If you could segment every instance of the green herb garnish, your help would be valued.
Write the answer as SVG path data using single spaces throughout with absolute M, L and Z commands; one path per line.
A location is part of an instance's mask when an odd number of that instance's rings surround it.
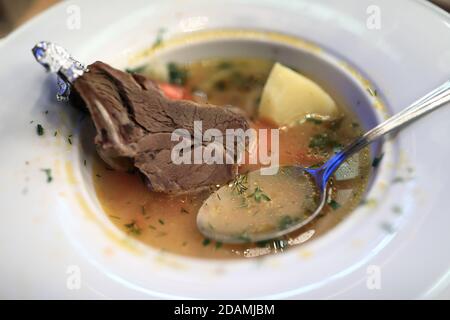
M 206 238 L 202 241 L 202 245 L 204 246 L 208 246 L 211 242 L 211 240 L 207 238 Z
M 148 215 L 147 214 L 145 207 L 146 206 L 141 206 L 141 214 L 144 216 Z
M 139 74 L 144 72 L 146 68 L 145 64 L 144 66 L 141 66 L 133 68 L 127 68 L 124 70 L 128 73 L 133 74 Z
M 397 214 L 401 214 L 403 210 L 402 209 L 400 206 L 396 205 L 397 206 L 392 207 L 392 211 Z
M 162 219 L 158 219 L 158 222 L 162 225 L 166 224 L 165 223 Z
M 384 222 L 380 224 L 380 227 L 385 231 L 390 234 L 395 233 L 395 229 L 391 224 L 387 222 Z
M 53 181 L 52 173 L 51 169 L 41 169 L 41 171 L 45 172 L 47 179 L 47 183 L 49 183 Z
M 317 148 L 321 149 L 328 148 L 335 148 L 340 146 L 342 145 L 330 137 L 327 133 L 320 133 L 322 134 L 317 134 L 312 137 L 311 137 L 309 145 L 310 148 Z
M 258 203 L 262 201 L 260 200 L 271 201 L 271 198 L 263 192 L 261 188 L 258 186 L 257 186 L 252 194 L 247 197 L 251 198 L 255 198 L 253 199 Z
M 182 207 L 181 210 L 180 208 L 181 213 L 185 214 L 189 214 L 189 211 Z
M 187 71 L 181 67 L 174 63 L 169 63 L 167 66 L 168 70 L 169 82 L 172 84 L 183 85 L 186 83 L 187 79 Z
M 164 28 L 160 28 L 158 31 L 155 41 L 152 47 L 153 48 L 155 48 L 159 46 L 163 43 L 163 37 L 167 30 Z
M 43 136 L 44 134 L 44 129 L 42 125 L 41 124 L 37 124 L 36 129 L 36 131 L 39 136 Z
M 246 185 L 248 181 L 248 179 L 247 175 L 238 175 L 233 181 L 231 185 L 232 191 L 238 194 L 243 194 L 248 188 Z
M 232 63 L 227 61 L 223 61 L 221 62 L 217 65 L 217 69 L 221 70 L 228 69 L 232 67 Z
M 368 89 L 367 87 L 367 90 L 371 96 L 376 97 L 377 95 L 377 90 L 375 89 L 373 89 L 369 87 Z
M 374 158 L 372 162 L 372 167 L 377 168 L 380 164 L 384 156 L 384 153 L 383 153 L 379 156 Z
M 135 235 L 140 235 L 141 233 L 141 229 L 137 226 L 136 221 L 132 221 L 131 223 L 123 225 L 128 229 L 128 233 L 133 233 Z
M 329 206 L 334 210 L 336 210 L 340 208 L 341 206 L 338 202 L 333 199 L 331 199 L 328 203 Z
M 400 177 L 395 177 L 392 181 L 393 184 L 398 183 L 405 182 L 407 179 L 403 177 L 398 176 Z
M 223 243 L 219 241 L 217 241 L 215 245 L 216 250 L 217 249 L 220 249 L 222 247 Z
M 283 216 L 280 220 L 278 224 L 279 231 L 280 230 L 284 230 L 290 226 L 295 222 L 293 218 L 292 220 L 292 217 L 287 215 L 288 216 Z

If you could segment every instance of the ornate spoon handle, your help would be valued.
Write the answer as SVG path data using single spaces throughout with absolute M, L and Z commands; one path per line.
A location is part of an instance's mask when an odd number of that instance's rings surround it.
M 322 183 L 321 187 L 326 188 L 326 183 L 335 170 L 350 156 L 374 141 L 389 133 L 406 125 L 416 120 L 422 116 L 442 106 L 450 101 L 450 80 L 449 80 L 437 88 L 415 102 L 403 110 L 372 129 L 355 141 L 336 154 L 321 167 L 322 173 Z

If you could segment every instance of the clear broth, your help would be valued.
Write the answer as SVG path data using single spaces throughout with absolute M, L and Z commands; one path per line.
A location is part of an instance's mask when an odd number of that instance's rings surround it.
M 197 229 L 196 222 L 196 213 L 210 193 L 206 192 L 187 196 L 171 196 L 149 191 L 138 174 L 111 171 L 100 159 L 94 165 L 93 176 L 96 193 L 104 210 L 115 225 L 126 233 L 153 247 L 166 251 L 188 256 L 206 258 L 222 258 L 253 257 L 280 252 L 326 233 L 348 215 L 361 201 L 366 188 L 371 166 L 368 148 L 356 155 L 358 172 L 353 179 L 342 181 L 333 180 L 330 203 L 313 223 L 283 238 L 258 244 L 228 245 L 205 239 Z M 241 59 L 209 59 L 183 66 L 188 76 L 184 86 L 197 97 L 196 93 L 201 92 L 207 95 L 207 102 L 217 105 L 232 105 L 242 108 L 253 120 L 254 128 L 270 128 L 274 127 L 270 122 L 257 118 L 257 108 L 264 85 L 274 62 L 268 60 L 247 58 Z M 358 119 L 345 107 L 339 106 L 342 116 L 338 121 L 330 122 L 305 121 L 292 128 L 280 128 L 280 164 L 297 164 L 303 166 L 317 165 L 325 161 L 335 151 L 337 145 L 345 145 L 361 134 L 361 127 Z M 325 135 L 334 144 L 327 144 L 322 147 L 310 147 L 312 140 L 319 135 Z M 254 166 L 244 165 L 239 170 L 243 173 L 256 168 Z M 142 73 L 154 78 L 149 65 Z

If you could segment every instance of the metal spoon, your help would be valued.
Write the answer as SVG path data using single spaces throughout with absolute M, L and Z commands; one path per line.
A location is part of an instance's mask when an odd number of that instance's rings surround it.
M 418 100 L 408 107 L 372 129 L 337 153 L 319 168 L 304 168 L 297 166 L 282 166 L 275 176 L 265 176 L 256 171 L 251 172 L 245 177 L 241 176 L 228 186 L 224 186 L 212 194 L 203 204 L 198 213 L 197 220 L 198 229 L 208 238 L 227 243 L 258 242 L 277 238 L 292 232 L 313 221 L 320 213 L 327 201 L 328 183 L 330 179 L 339 166 L 351 156 L 366 146 L 385 135 L 401 128 L 428 113 L 435 110 L 450 101 L 450 80 Z M 293 210 L 292 206 L 285 208 L 286 193 L 297 195 L 295 199 L 300 199 L 297 207 Z M 271 191 L 270 197 L 262 191 L 267 187 L 278 195 L 274 198 Z

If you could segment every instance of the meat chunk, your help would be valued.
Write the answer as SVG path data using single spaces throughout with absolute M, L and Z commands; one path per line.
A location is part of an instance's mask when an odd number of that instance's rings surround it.
M 244 115 L 232 107 L 220 107 L 183 100 L 169 100 L 160 91 L 155 83 L 143 76 L 125 73 L 101 62 L 96 62 L 88 67 L 89 71 L 75 81 L 73 88 L 90 113 L 97 131 L 95 141 L 99 155 L 114 169 L 124 169 L 131 165 L 137 168 L 148 178 L 151 189 L 155 191 L 174 194 L 190 192 L 216 185 L 221 185 L 233 179 L 237 173 L 237 164 L 174 164 L 171 159 L 172 148 L 179 142 L 170 140 L 174 129 L 186 129 L 192 137 L 194 133 L 194 121 L 202 121 L 202 132 L 214 128 L 225 134 L 225 129 L 248 129 L 249 125 Z M 225 138 L 222 146 L 226 149 Z

